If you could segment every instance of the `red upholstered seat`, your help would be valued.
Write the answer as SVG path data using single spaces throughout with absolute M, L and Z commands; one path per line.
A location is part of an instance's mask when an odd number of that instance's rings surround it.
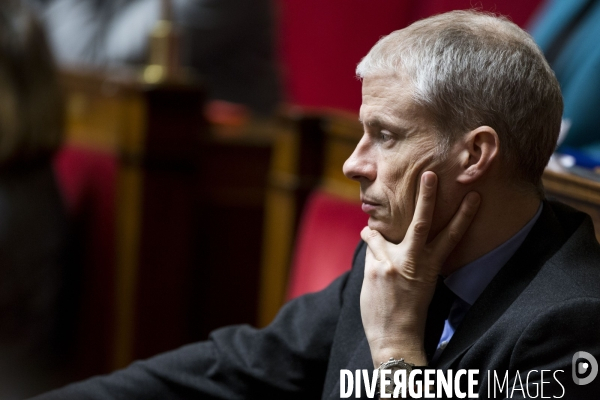
M 55 156 L 54 167 L 59 185 L 61 189 L 70 212 L 76 214 L 82 212 L 85 206 L 95 207 L 99 218 L 106 221 L 108 216 L 113 217 L 114 213 L 114 208 L 117 162 L 115 156 L 111 154 L 95 150 L 79 147 L 72 145 L 67 145 Z M 94 204 L 86 204 L 86 200 Z
M 63 194 L 70 215 L 75 222 L 83 225 L 87 242 L 85 244 L 88 254 L 84 255 L 97 269 L 111 274 L 114 267 L 115 245 L 115 201 L 117 170 L 117 160 L 115 156 L 109 153 L 75 146 L 65 146 L 55 157 L 54 166 L 59 186 Z M 101 289 L 106 292 L 107 287 Z
M 320 191 L 315 191 L 306 203 L 297 237 L 288 290 L 288 299 L 307 293 L 323 289 L 337 277 L 344 272 L 350 269 L 354 251 L 360 239 L 360 232 L 367 223 L 368 217 L 361 209 L 360 203 L 348 201 Z

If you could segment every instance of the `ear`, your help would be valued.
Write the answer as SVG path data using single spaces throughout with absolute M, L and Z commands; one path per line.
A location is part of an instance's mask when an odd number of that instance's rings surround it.
M 461 171 L 457 177 L 457 181 L 464 184 L 470 184 L 477 181 L 489 171 L 491 166 L 498 156 L 500 142 L 497 134 L 495 130 L 488 126 L 481 126 L 466 134 L 461 141 L 461 146 L 459 160 Z

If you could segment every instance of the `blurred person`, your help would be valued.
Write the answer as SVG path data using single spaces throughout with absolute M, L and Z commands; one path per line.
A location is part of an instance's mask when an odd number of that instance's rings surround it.
M 206 84 L 209 98 L 246 105 L 255 113 L 262 116 L 272 114 L 281 99 L 274 47 L 274 24 L 271 0 L 240 1 L 236 0 L 172 0 L 173 20 L 182 33 L 182 64 L 196 70 Z M 51 45 L 60 64 L 101 67 L 125 65 L 141 65 L 148 62 L 149 36 L 156 23 L 161 17 L 161 0 L 26 0 L 37 9 L 47 28 Z
M 67 235 L 67 218 L 50 161 L 63 140 L 63 100 L 54 65 L 41 26 L 19 0 L 0 1 L 0 399 L 21 398 L 52 387 L 49 381 L 56 368 L 53 357 L 61 313 L 59 304 L 63 286 L 63 276 Z
M 193 344 L 133 364 L 123 370 L 77 383 L 37 398 L 41 400 L 98 399 L 236 399 L 280 398 L 291 399 L 340 399 L 349 385 L 342 372 L 368 374 L 369 387 L 376 370 L 458 372 L 476 371 L 473 393 L 478 397 L 594 399 L 600 389 L 597 360 L 600 356 L 600 250 L 590 216 L 544 197 L 542 174 L 556 145 L 563 107 L 559 84 L 539 48 L 527 33 L 504 18 L 473 11 L 456 11 L 424 19 L 382 38 L 359 64 L 356 73 L 362 80 L 362 104 L 359 116 L 365 132 L 343 168 L 346 177 L 360 182 L 362 209 L 370 216 L 351 268 L 323 291 L 298 297 L 285 305 L 271 325 L 261 330 L 245 326 L 226 327 L 213 332 L 208 341 Z M 574 375 L 580 352 L 587 352 L 593 372 L 586 384 Z M 449 386 L 459 386 L 448 397 L 466 398 L 467 384 L 451 377 Z M 370 397 L 361 381 L 351 398 Z
M 550 0 L 547 1 L 531 27 L 531 34 L 544 52 L 560 83 L 565 103 L 563 118 L 565 122 L 565 136 L 560 145 L 558 152 L 572 152 L 572 149 L 594 158 L 597 166 L 600 162 L 600 95 L 600 47 L 597 42 L 600 35 L 600 0 L 574 0 L 570 1 Z

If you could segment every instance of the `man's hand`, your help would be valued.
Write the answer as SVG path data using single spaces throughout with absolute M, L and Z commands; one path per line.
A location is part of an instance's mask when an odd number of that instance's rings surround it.
M 368 245 L 365 264 L 365 273 L 360 300 L 362 320 L 375 366 L 391 357 L 399 358 L 403 357 L 407 362 L 425 366 L 427 362 L 423 346 L 425 325 L 428 307 L 434 293 L 439 272 L 444 262 L 466 232 L 476 213 L 480 202 L 480 195 L 474 192 L 467 194 L 457 212 L 447 226 L 431 242 L 427 243 L 428 234 L 431 226 L 436 197 L 437 177 L 434 172 L 425 172 L 421 178 L 420 190 L 414 216 L 403 241 L 397 245 L 387 242 L 380 233 L 365 227 L 361 233 L 361 237 Z

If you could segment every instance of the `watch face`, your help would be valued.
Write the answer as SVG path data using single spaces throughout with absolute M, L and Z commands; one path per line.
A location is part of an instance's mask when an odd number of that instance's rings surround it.
M 412 370 L 412 366 L 409 364 L 402 361 L 395 360 L 393 363 L 391 362 L 385 364 L 393 364 L 391 365 L 383 365 L 379 368 L 389 370 L 391 371 L 390 375 L 390 379 L 391 383 L 385 386 L 385 393 L 393 394 L 395 387 L 393 377 L 396 371 L 405 370 L 408 378 L 408 376 Z
M 396 371 L 405 369 L 399 366 L 392 366 L 388 369 L 391 371 L 390 381 L 391 379 L 391 384 L 387 385 L 385 388 L 385 393 L 392 394 L 393 394 L 395 387 L 393 377 Z

